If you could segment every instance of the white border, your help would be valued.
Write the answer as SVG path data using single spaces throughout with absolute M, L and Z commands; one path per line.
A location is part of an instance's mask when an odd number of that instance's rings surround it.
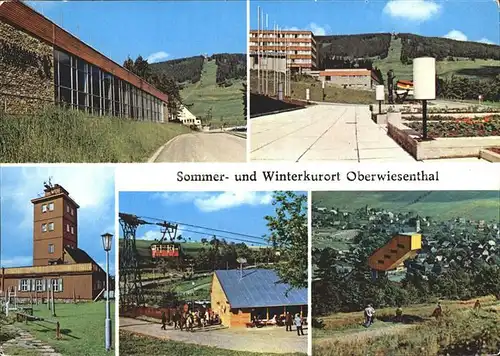
M 246 39 L 247 47 L 246 53 L 247 89 L 246 96 L 247 94 L 247 123 L 246 125 L 247 129 L 246 134 L 247 132 L 246 141 L 246 162 L 250 162 L 251 143 L 250 140 L 251 135 L 250 106 L 250 62 L 251 64 L 250 57 L 250 40 L 249 36 L 250 30 L 250 0 L 246 0 L 246 20 L 247 24 L 246 29 Z
M 391 163 L 361 164 L 355 163 L 321 164 L 269 164 L 245 163 L 229 164 L 207 163 L 164 164 L 120 165 L 116 167 L 116 184 L 118 191 L 236 191 L 240 190 L 261 191 L 287 190 L 298 191 L 332 191 L 339 190 L 362 191 L 421 190 L 500 190 L 500 164 L 482 163 L 456 163 L 433 163 L 419 164 Z M 388 172 L 392 174 L 414 174 L 422 171 L 428 174 L 438 174 L 440 181 L 389 181 L 358 179 L 349 181 L 347 176 L 361 176 L 370 178 L 372 174 L 385 176 Z M 316 174 L 335 176 L 337 173 L 341 181 L 335 180 L 317 182 L 301 180 L 267 181 L 263 180 L 263 173 L 268 171 L 299 176 L 305 173 L 312 175 Z M 180 174 L 185 175 L 204 175 L 225 177 L 218 181 L 177 181 Z M 243 174 L 250 175 L 255 174 L 257 181 L 236 182 L 236 176 Z
M 307 204 L 308 214 L 307 212 L 308 218 L 308 323 L 308 355 L 311 356 L 312 354 L 312 300 L 312 192 L 308 190 L 308 200 Z

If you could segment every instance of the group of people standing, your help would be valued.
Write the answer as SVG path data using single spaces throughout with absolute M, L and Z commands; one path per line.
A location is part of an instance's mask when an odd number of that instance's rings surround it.
M 285 316 L 285 321 L 286 331 L 292 331 L 292 325 L 296 326 L 297 335 L 299 336 L 303 336 L 304 335 L 303 328 L 303 318 L 297 313 L 294 318 L 288 311 Z
M 175 330 L 177 329 L 189 331 L 193 331 L 194 327 L 202 328 L 211 325 L 217 325 L 222 324 L 219 315 L 212 310 L 205 308 L 204 309 L 195 311 L 191 310 L 184 311 L 182 310 L 174 310 L 172 314 L 169 312 L 167 318 L 167 312 L 163 311 L 161 316 L 162 324 L 161 330 L 166 330 L 166 324 L 173 324 Z

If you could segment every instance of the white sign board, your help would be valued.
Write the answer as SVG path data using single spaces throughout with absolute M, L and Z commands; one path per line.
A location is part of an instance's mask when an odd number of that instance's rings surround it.
M 415 58 L 413 61 L 413 82 L 414 88 L 413 95 L 415 99 L 420 100 L 431 100 L 435 99 L 436 95 L 436 77 L 435 58 L 429 57 L 423 57 L 419 58 Z
M 384 85 L 377 85 L 376 88 L 376 100 L 379 101 L 383 101 L 385 100 Z
M 310 90 L 308 87 L 306 90 L 306 100 L 309 101 L 310 99 Z

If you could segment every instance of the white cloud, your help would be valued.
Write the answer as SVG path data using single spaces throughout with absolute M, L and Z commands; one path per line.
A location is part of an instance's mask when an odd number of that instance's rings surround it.
M 412 21 L 426 21 L 439 14 L 442 6 L 433 1 L 427 0 L 390 0 L 385 6 L 383 10 L 384 13 L 392 17 L 399 18 Z
M 272 194 L 269 192 L 262 193 L 256 192 L 241 191 L 239 192 L 224 192 L 210 196 L 212 197 L 195 199 L 194 203 L 197 208 L 204 212 L 212 212 L 245 205 L 257 206 L 258 205 L 269 205 L 272 201 Z
M 165 204 L 193 203 L 200 211 L 207 212 L 211 212 L 246 205 L 256 206 L 259 205 L 269 205 L 272 201 L 272 192 L 222 192 L 218 193 L 212 192 L 193 192 L 171 193 L 165 192 L 167 193 L 159 193 L 154 197 L 163 199 Z
M 445 35 L 442 37 L 459 41 L 467 41 L 468 38 L 467 37 L 464 33 L 458 30 L 452 30 Z
M 147 58 L 148 63 L 154 63 L 167 59 L 169 56 L 169 54 L 163 51 L 158 51 L 160 52 L 157 52 L 150 54 Z
M 5 259 L 1 259 L 1 266 L 4 267 L 12 267 L 31 266 L 33 261 L 33 260 L 31 256 L 16 256 Z
M 114 203 L 114 169 L 95 165 L 65 167 L 2 167 L 2 174 L 5 178 L 11 173 L 19 174 L 17 179 L 2 182 L 2 204 L 9 204 L 22 216 L 19 222 L 19 228 L 32 228 L 33 218 L 33 206 L 30 200 L 43 195 L 43 183 L 52 177 L 52 184 L 61 184 L 69 193 L 71 198 L 80 205 L 80 211 L 89 211 L 80 215 L 80 220 L 86 220 L 94 224 L 114 215 L 113 207 Z
M 314 34 L 318 36 L 325 36 L 327 33 L 328 26 L 322 27 L 313 22 L 313 23 L 310 24 L 309 27 Z
M 494 44 L 496 43 L 486 38 L 483 38 L 481 39 L 477 42 L 488 44 Z
M 151 240 L 160 239 L 162 235 L 160 231 L 160 227 L 158 227 L 158 230 L 149 230 L 140 236 L 137 237 L 137 239 L 146 240 Z
M 286 27 L 282 30 L 293 31 L 310 31 L 314 33 L 314 35 L 321 36 L 327 35 L 331 30 L 330 26 L 327 25 L 321 26 L 313 22 L 312 22 L 304 28 L 299 28 L 295 26 L 290 27 Z

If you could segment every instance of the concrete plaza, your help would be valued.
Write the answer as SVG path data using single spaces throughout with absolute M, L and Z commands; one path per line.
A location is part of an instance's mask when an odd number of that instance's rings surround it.
M 251 120 L 251 142 L 250 161 L 291 161 L 295 162 L 312 161 L 346 161 L 359 162 L 398 161 L 415 162 L 414 158 L 405 151 L 388 136 L 385 128 L 374 123 L 371 119 L 368 105 L 319 104 L 304 109 L 260 117 Z

